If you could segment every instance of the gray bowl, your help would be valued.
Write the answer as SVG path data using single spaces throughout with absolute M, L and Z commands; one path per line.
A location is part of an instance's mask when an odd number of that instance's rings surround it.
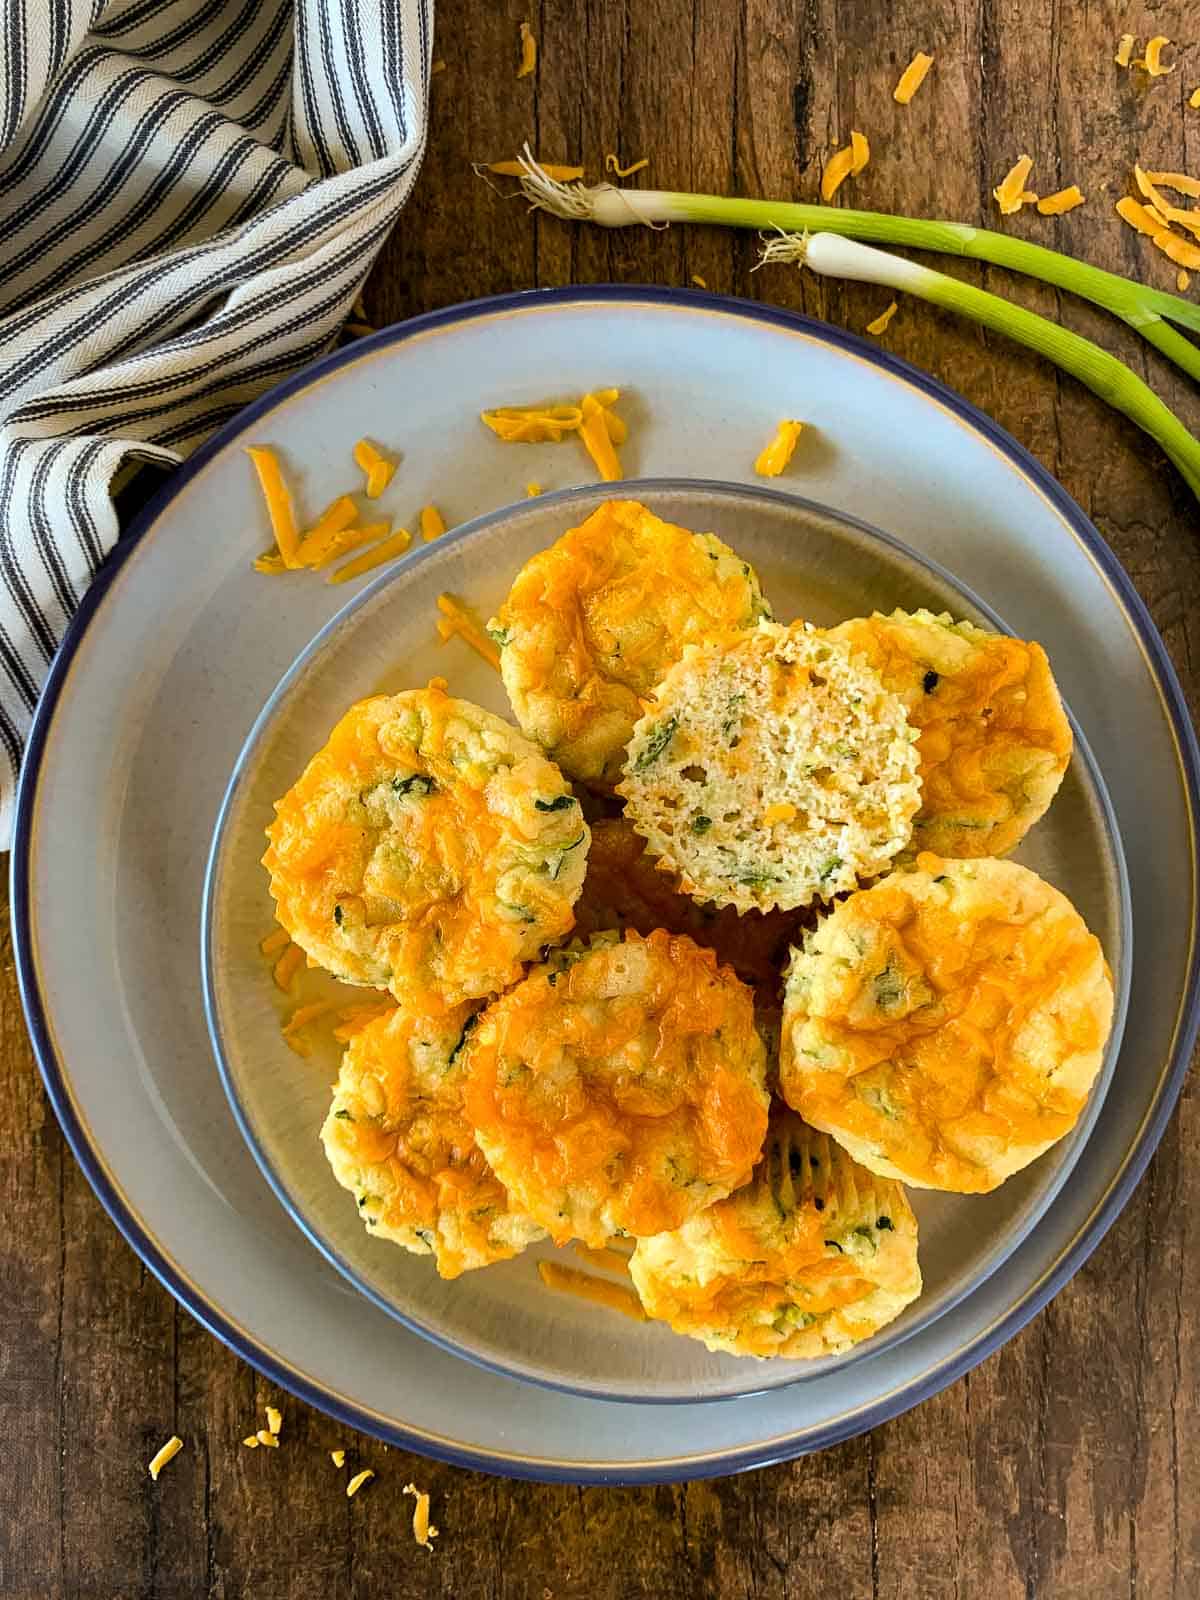
M 848 1354 L 806 1362 L 762 1361 L 715 1354 L 657 1324 L 639 1324 L 542 1286 L 536 1263 L 557 1253 L 546 1243 L 517 1259 L 446 1283 L 431 1264 L 367 1233 L 351 1196 L 335 1182 L 317 1139 L 339 1058 L 332 1040 L 313 1053 L 312 1070 L 300 1073 L 279 1032 L 287 1002 L 270 1003 L 258 944 L 274 913 L 260 859 L 273 801 L 287 790 L 349 704 L 369 694 L 419 685 L 445 668 L 446 658 L 430 625 L 442 590 L 465 596 L 485 619 L 500 604 L 518 567 L 611 495 L 604 486 L 539 497 L 475 520 L 383 576 L 346 606 L 309 645 L 270 698 L 238 759 L 217 825 L 205 897 L 203 944 L 207 1008 L 215 1051 L 236 1118 L 273 1189 L 307 1237 L 375 1304 L 447 1349 L 499 1371 L 583 1395 L 629 1401 L 688 1401 L 734 1397 L 817 1376 L 881 1353 L 922 1329 L 983 1283 L 1026 1237 L 1069 1177 L 1096 1119 L 1120 1047 L 1132 959 L 1128 886 L 1115 820 L 1097 767 L 1077 728 L 1075 755 L 1053 807 L 1022 844 L 1018 858 L 1067 893 L 1099 937 L 1117 982 L 1116 1023 L 1099 1079 L 1077 1128 L 1045 1156 L 988 1196 L 960 1196 L 914 1190 L 925 1290 L 897 1321 Z M 828 623 L 877 610 L 929 608 L 1001 628 L 1002 621 L 940 567 L 864 523 L 792 496 L 733 484 L 649 480 L 621 485 L 621 492 L 682 526 L 714 531 L 757 568 L 778 618 Z M 503 687 L 482 660 L 455 658 L 455 691 L 510 716 Z

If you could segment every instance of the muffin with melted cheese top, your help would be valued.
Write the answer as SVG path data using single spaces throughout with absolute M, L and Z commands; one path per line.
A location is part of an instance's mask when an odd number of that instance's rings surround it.
M 483 1011 L 467 1045 L 466 1110 L 484 1154 L 517 1203 L 559 1242 L 574 1238 L 599 1247 L 613 1234 L 641 1236 L 669 1229 L 747 1180 L 760 1151 L 767 1118 L 764 1046 L 756 1030 L 752 995 L 734 974 L 686 937 L 657 932 L 644 939 L 631 930 L 622 938 L 602 934 L 586 946 L 560 953 Z
M 773 1107 L 764 1152 L 749 1184 L 675 1229 L 638 1242 L 630 1269 L 645 1311 L 677 1332 L 702 1341 L 710 1350 L 757 1357 L 812 1358 L 844 1352 L 893 1320 L 921 1291 L 916 1221 L 901 1184 L 871 1174 L 784 1106 Z
M 489 631 L 501 647 L 501 673 L 519 724 L 575 779 L 609 788 L 620 775 L 626 745 L 642 711 L 641 702 L 687 645 L 727 630 L 748 627 L 770 613 L 753 570 L 712 533 L 695 533 L 664 521 L 635 501 L 611 500 L 524 565 Z
M 1039 644 L 989 632 L 973 624 L 923 610 L 910 614 L 899 611 L 843 622 L 828 633 L 863 655 L 902 703 L 917 734 L 923 800 L 913 823 L 913 847 L 956 858 L 1000 856 L 1010 852 L 1049 806 L 1061 784 L 1072 754 L 1073 736 L 1046 654 Z
M 781 1052 L 781 1090 L 790 1105 L 872 1171 L 917 1186 L 967 1193 L 989 1191 L 1038 1157 L 1074 1127 L 1101 1066 L 1113 1018 L 1113 985 L 1099 942 L 1064 895 L 1028 869 L 1004 860 L 953 861 L 922 853 L 912 871 L 899 872 L 841 902 L 794 955 L 786 980 Z
M 414 1253 L 434 1256 L 439 1274 L 446 1279 L 514 1256 L 545 1233 L 514 1206 L 477 1146 L 462 1105 L 463 1047 L 475 1014 L 467 1004 L 433 1016 L 402 1007 L 367 1024 L 352 1038 L 345 1053 L 321 1137 L 334 1176 L 356 1199 L 360 1218 L 373 1236 L 388 1239 Z
M 437 678 L 425 689 L 367 699 L 351 707 L 277 807 L 265 857 L 279 922 L 314 963 L 347 982 L 389 989 L 403 1003 L 426 1010 L 488 996 L 519 980 L 528 961 L 569 933 L 585 870 L 589 833 L 578 804 L 557 768 L 517 730 L 487 710 L 448 695 Z

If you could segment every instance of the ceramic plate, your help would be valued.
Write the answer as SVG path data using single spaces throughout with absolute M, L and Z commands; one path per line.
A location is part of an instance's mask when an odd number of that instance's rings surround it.
M 304 1231 L 372 1300 L 445 1346 L 509 1373 L 588 1394 L 631 1400 L 691 1400 L 739 1395 L 814 1376 L 882 1352 L 921 1328 L 980 1284 L 1020 1242 L 1054 1198 L 1086 1143 L 1119 1048 L 1130 967 L 1128 888 L 1111 812 L 1089 751 L 1082 739 L 1054 807 L 1024 842 L 1018 857 L 1065 891 L 1100 938 L 1117 979 L 1117 1019 L 1103 1071 L 1081 1123 L 1055 1150 L 985 1198 L 914 1192 L 925 1292 L 896 1322 L 850 1355 L 808 1362 L 756 1362 L 712 1353 L 656 1324 L 640 1324 L 541 1286 L 535 1263 L 557 1253 L 546 1243 L 511 1262 L 447 1283 L 424 1261 L 366 1233 L 351 1196 L 334 1181 L 318 1140 L 340 1051 L 328 1034 L 303 1071 L 281 1037 L 281 1024 L 302 997 L 286 1000 L 274 991 L 258 946 L 274 914 L 260 858 L 275 799 L 286 790 L 350 703 L 371 693 L 419 685 L 436 673 L 448 674 L 452 690 L 510 716 L 498 676 L 460 641 L 447 651 L 430 627 L 443 589 L 470 600 L 484 618 L 498 608 L 518 567 L 611 494 L 606 486 L 539 497 L 482 519 L 425 549 L 381 577 L 325 628 L 285 678 L 250 734 L 219 821 L 205 900 L 205 981 L 214 1039 L 234 1108 L 268 1179 Z M 758 488 L 646 481 L 621 488 L 676 524 L 714 532 L 756 567 L 777 617 L 825 624 L 872 611 L 926 607 L 994 625 L 975 597 L 883 535 L 818 507 Z M 303 999 L 324 999 L 337 988 L 310 976 Z
M 74 621 L 38 715 L 21 789 L 13 862 L 16 953 L 31 1030 L 53 1102 L 82 1165 L 132 1245 L 202 1322 L 277 1381 L 357 1426 L 460 1463 L 515 1474 L 597 1481 L 670 1479 L 736 1470 L 833 1443 L 913 1404 L 953 1379 L 1021 1325 L 1086 1257 L 1141 1173 L 1177 1095 L 1195 1030 L 1197 747 L 1165 652 L 1128 580 L 1083 514 L 1017 445 L 951 393 L 856 338 L 791 315 L 684 291 L 601 289 L 532 294 L 451 310 L 382 333 L 329 358 L 253 405 L 192 458 L 141 516 Z M 631 475 L 752 480 L 751 462 L 781 416 L 811 422 L 786 482 L 812 499 L 880 526 L 958 576 L 1020 634 L 1041 639 L 1109 791 L 1130 874 L 1130 1027 L 1090 1135 L 1067 1181 L 1017 1248 L 956 1306 L 891 1348 L 767 1394 L 658 1407 L 575 1395 L 486 1371 L 412 1333 L 356 1289 L 296 1229 L 255 1163 L 224 1097 L 209 1045 L 199 983 L 199 913 L 206 856 L 228 777 L 257 716 L 283 674 L 348 596 L 312 576 L 273 580 L 248 573 L 264 524 L 242 445 L 278 443 L 309 510 L 356 481 L 348 452 L 362 433 L 399 447 L 404 459 L 384 505 L 405 522 L 433 498 L 456 525 L 520 498 L 530 477 L 552 490 L 592 477 L 576 446 L 510 447 L 486 437 L 473 418 L 482 405 L 565 395 L 610 382 L 624 386 L 633 433 L 623 459 Z

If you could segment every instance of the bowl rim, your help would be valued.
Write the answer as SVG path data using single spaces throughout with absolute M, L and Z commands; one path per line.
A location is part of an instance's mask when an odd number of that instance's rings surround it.
M 268 1378 L 349 1426 L 459 1466 L 527 1479 L 587 1483 L 655 1483 L 718 1476 L 780 1462 L 842 1442 L 888 1420 L 941 1391 L 1019 1331 L 1085 1262 L 1120 1212 L 1143 1174 L 1178 1100 L 1200 1025 L 1200 955 L 1194 922 L 1180 1004 L 1160 1088 L 1122 1164 L 1073 1240 L 1018 1302 L 923 1380 L 879 1397 L 813 1435 L 612 1468 L 537 1458 L 515 1458 L 408 1428 L 321 1385 L 242 1328 L 202 1293 L 158 1243 L 115 1182 L 73 1099 L 68 1072 L 55 1050 L 32 937 L 32 856 L 39 778 L 54 717 L 75 657 L 117 574 L 194 475 L 282 401 L 368 353 L 476 318 L 543 307 L 634 304 L 692 307 L 799 333 L 875 367 L 933 400 L 984 439 L 1053 507 L 1120 603 L 1158 688 L 1175 746 L 1186 801 L 1190 854 L 1187 877 L 1193 908 L 1200 896 L 1200 751 L 1180 681 L 1150 613 L 1121 564 L 1080 506 L 1027 449 L 989 416 L 944 383 L 859 335 L 796 312 L 700 290 L 655 286 L 603 284 L 522 291 L 459 303 L 392 325 L 301 368 L 249 404 L 196 449 L 146 503 L 101 566 L 64 633 L 33 718 L 18 786 L 10 873 L 14 958 L 26 1021 L 46 1091 L 72 1152 L 120 1232 L 152 1273 L 206 1329 Z
M 1115 973 L 1115 1014 L 1101 1065 L 1083 1112 L 1070 1135 L 1076 1147 L 1025 1214 L 985 1258 L 979 1270 L 941 1299 L 902 1324 L 894 1323 L 849 1350 L 767 1378 L 768 1363 L 754 1365 L 765 1381 L 746 1388 L 734 1382 L 699 1396 L 677 1393 L 643 1395 L 625 1388 L 550 1377 L 533 1366 L 497 1358 L 463 1344 L 420 1315 L 403 1309 L 362 1274 L 307 1214 L 284 1180 L 241 1092 L 226 1038 L 220 994 L 219 908 L 229 825 L 247 784 L 253 780 L 256 759 L 291 694 L 313 671 L 331 641 L 396 584 L 406 583 L 416 568 L 532 509 L 530 500 L 522 500 L 485 512 L 385 568 L 335 612 L 293 659 L 261 707 L 236 757 L 214 822 L 203 882 L 199 930 L 203 1003 L 210 1046 L 232 1115 L 265 1180 L 296 1228 L 357 1291 L 403 1326 L 448 1353 L 498 1375 L 582 1398 L 652 1406 L 723 1402 L 784 1389 L 884 1355 L 952 1310 L 998 1271 L 1041 1222 L 1072 1173 L 1103 1105 L 1121 1046 L 1128 1009 L 1133 963 L 1132 911 L 1127 865 L 1118 823 L 1103 774 L 1073 714 L 1067 709 L 1078 757 L 1097 801 L 1116 879 L 1120 950 Z M 612 498 L 616 487 L 623 497 L 650 503 L 663 494 L 697 492 L 735 505 L 758 501 L 785 507 L 849 529 L 901 556 L 919 571 L 928 573 L 981 615 L 995 631 L 1013 636 L 1013 631 L 989 604 L 941 564 L 860 517 L 772 486 L 676 477 L 621 480 L 620 485 L 587 484 L 538 495 L 537 509 L 562 507 L 564 526 L 584 514 L 574 509 Z

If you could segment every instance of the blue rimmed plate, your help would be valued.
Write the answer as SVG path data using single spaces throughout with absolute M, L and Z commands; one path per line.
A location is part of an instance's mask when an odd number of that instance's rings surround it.
M 40 714 L 21 791 L 13 907 L 21 982 L 46 1081 L 77 1155 L 134 1247 L 207 1325 L 276 1379 L 351 1422 L 431 1453 L 499 1472 L 596 1480 L 679 1478 L 763 1463 L 843 1438 L 933 1393 L 1023 1323 L 1085 1257 L 1137 1180 L 1175 1099 L 1195 1030 L 1196 749 L 1177 684 L 1143 608 L 1108 550 L 1077 508 L 1009 438 L 947 391 L 852 337 L 783 313 L 684 292 L 597 289 L 530 295 L 445 312 L 361 341 L 258 402 L 192 459 L 142 517 L 73 627 Z M 628 471 L 663 476 L 750 478 L 753 458 L 782 415 L 812 422 L 787 481 L 810 497 L 879 525 L 958 574 L 1020 633 L 1042 639 L 1108 786 L 1130 867 L 1133 962 L 1128 1033 L 1102 1108 L 1071 1176 L 1019 1248 L 954 1308 L 886 1352 L 767 1395 L 672 1406 L 667 1427 L 657 1408 L 573 1396 L 486 1372 L 412 1335 L 347 1284 L 296 1231 L 264 1182 L 229 1113 L 208 1048 L 198 982 L 198 915 L 205 858 L 225 782 L 255 717 L 283 673 L 346 596 L 314 579 L 251 578 L 247 560 L 263 541 L 260 508 L 239 447 L 257 441 L 280 444 L 310 508 L 354 482 L 349 446 L 366 432 L 404 452 L 388 505 L 404 521 L 431 498 L 457 523 L 519 498 L 529 477 L 556 488 L 591 474 L 573 445 L 518 449 L 481 437 L 472 417 L 482 404 L 567 394 L 611 382 L 631 393 Z

